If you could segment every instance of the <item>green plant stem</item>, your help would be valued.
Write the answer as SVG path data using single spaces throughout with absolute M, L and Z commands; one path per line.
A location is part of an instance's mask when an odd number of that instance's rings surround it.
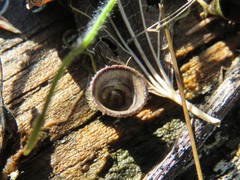
M 46 101 L 43 108 L 42 113 L 38 115 L 33 124 L 32 131 L 29 137 L 26 145 L 24 149 L 24 155 L 28 155 L 32 150 L 35 146 L 37 142 L 37 138 L 42 126 L 44 125 L 44 118 L 45 116 L 56 86 L 58 81 L 61 77 L 65 71 L 65 67 L 66 69 L 72 62 L 76 56 L 80 55 L 89 44 L 93 41 L 101 27 L 105 21 L 109 13 L 110 13 L 117 1 L 118 0 L 109 0 L 108 2 L 102 10 L 100 14 L 94 19 L 91 27 L 89 27 L 82 41 L 77 47 L 70 51 L 68 55 L 64 58 L 62 64 L 57 73 L 54 77 L 53 80 L 52 85 L 46 98 Z

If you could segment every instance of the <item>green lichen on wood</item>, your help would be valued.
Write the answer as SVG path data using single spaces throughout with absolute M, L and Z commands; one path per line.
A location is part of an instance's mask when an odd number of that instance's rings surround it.
M 185 126 L 184 125 L 185 123 L 179 119 L 172 119 L 172 120 L 168 122 L 164 125 L 156 130 L 154 133 L 154 135 L 160 138 L 161 138 L 162 141 L 167 143 L 168 146 L 174 145 L 173 144 L 179 136 Z
M 111 154 L 111 156 L 114 161 L 113 165 L 112 166 L 109 170 L 107 175 L 103 178 L 106 179 L 131 179 L 138 180 L 142 179 L 142 173 L 140 168 L 135 161 L 130 155 L 128 151 L 127 150 L 119 149 Z

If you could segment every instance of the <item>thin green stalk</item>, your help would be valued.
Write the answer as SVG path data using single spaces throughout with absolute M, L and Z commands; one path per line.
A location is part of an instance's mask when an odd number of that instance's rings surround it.
M 93 20 L 92 26 L 90 26 L 86 32 L 86 33 L 79 45 L 71 51 L 70 52 L 63 60 L 62 64 L 58 71 L 56 75 L 54 76 L 52 85 L 47 96 L 46 101 L 43 108 L 42 113 L 38 115 L 33 124 L 32 131 L 28 139 L 28 141 L 24 149 L 24 155 L 28 155 L 32 150 L 35 146 L 37 142 L 37 138 L 42 126 L 44 125 L 44 118 L 46 113 L 52 97 L 54 93 L 54 90 L 56 86 L 59 79 L 60 79 L 64 72 L 67 67 L 71 64 L 75 57 L 82 53 L 87 46 L 93 41 L 101 27 L 105 21 L 109 13 L 110 13 L 117 1 L 118 0 L 109 0 L 107 4 L 103 8 L 100 14 L 94 19 Z

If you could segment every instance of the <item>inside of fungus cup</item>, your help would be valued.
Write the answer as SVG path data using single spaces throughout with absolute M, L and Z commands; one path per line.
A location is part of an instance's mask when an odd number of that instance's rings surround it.
M 134 89 L 131 74 L 128 73 L 130 72 L 123 72 L 122 70 L 114 69 L 111 71 L 106 71 L 99 75 L 97 79 L 96 80 L 96 84 L 95 84 L 98 89 L 96 96 L 97 102 L 104 106 L 105 107 L 111 110 L 118 111 L 124 111 L 128 110 L 131 106 L 134 98 Z
M 127 79 L 121 79 L 117 78 L 115 79 L 108 79 L 110 80 L 106 82 L 105 86 L 101 87 L 101 89 L 99 92 L 98 96 L 99 102 L 109 109 L 117 111 L 123 111 L 128 110 L 131 106 L 133 102 L 134 98 L 134 90 L 133 83 Z

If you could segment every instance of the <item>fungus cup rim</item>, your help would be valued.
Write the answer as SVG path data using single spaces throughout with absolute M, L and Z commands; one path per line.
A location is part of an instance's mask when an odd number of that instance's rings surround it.
M 148 93 L 148 86 L 146 81 L 144 77 L 141 73 L 134 69 L 128 66 L 124 65 L 113 65 L 111 66 L 107 66 L 99 70 L 93 77 L 90 83 L 90 86 L 88 92 L 88 100 L 91 108 L 101 111 L 102 113 L 113 117 L 124 118 L 131 116 L 136 113 L 143 108 L 143 106 L 147 103 L 149 91 Z M 142 95 L 138 95 L 142 97 L 141 103 L 136 102 L 136 98 L 134 98 L 133 103 L 130 107 L 126 110 L 119 111 L 110 109 L 105 106 L 100 102 L 99 103 L 98 98 L 95 98 L 96 90 L 97 90 L 95 87 L 98 80 L 100 78 L 106 73 L 112 73 L 108 71 L 122 71 L 128 73 L 134 77 L 134 80 L 139 80 L 139 83 L 141 83 L 140 87 L 138 86 L 137 88 L 141 88 L 140 90 L 142 93 Z M 134 93 L 136 93 L 136 91 L 134 88 Z M 137 106 L 133 108 L 132 106 Z

